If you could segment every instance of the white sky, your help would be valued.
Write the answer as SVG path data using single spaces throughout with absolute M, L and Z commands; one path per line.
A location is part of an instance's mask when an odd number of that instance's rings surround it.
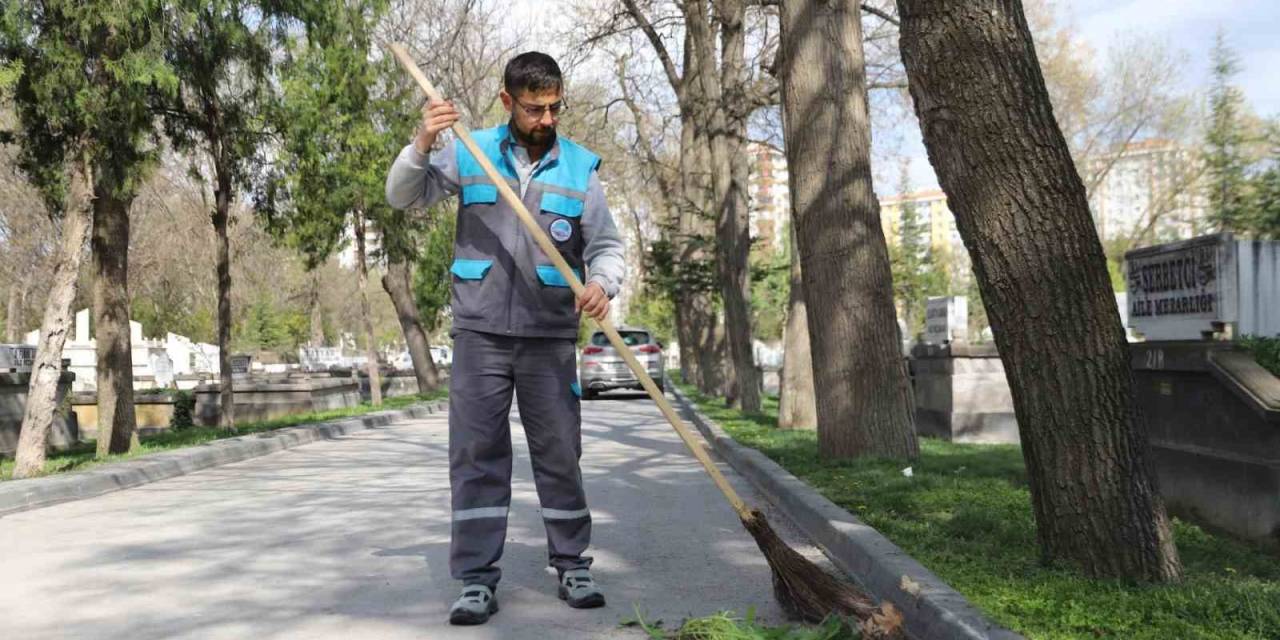
M 1184 86 L 1193 91 L 1207 86 L 1209 81 L 1209 52 L 1218 28 L 1224 29 L 1229 44 L 1239 56 L 1241 71 L 1235 79 L 1255 113 L 1264 117 L 1280 117 L 1280 0 L 1061 0 L 1058 4 L 1067 18 L 1077 26 L 1079 34 L 1098 54 L 1097 59 L 1103 59 L 1109 44 L 1123 34 L 1142 34 L 1165 40 L 1175 50 L 1185 51 L 1188 61 Z M 903 153 L 911 157 L 912 183 L 918 189 L 936 188 L 937 182 L 923 149 L 918 128 L 911 126 L 903 133 Z M 877 192 L 889 193 L 893 188 L 877 184 Z
M 1097 59 L 1104 59 L 1108 45 L 1120 35 L 1135 33 L 1159 38 L 1187 54 L 1186 87 L 1195 90 L 1207 85 L 1209 73 L 1208 53 L 1217 29 L 1224 28 L 1229 43 L 1239 56 L 1241 71 L 1236 80 L 1256 114 L 1266 117 L 1280 116 L 1280 0 L 1060 0 L 1056 3 L 1065 18 L 1073 22 L 1082 38 L 1098 53 Z M 513 24 L 531 29 L 530 48 L 539 48 L 555 56 L 563 53 L 552 43 L 538 38 L 538 33 L 552 33 L 570 17 L 564 9 L 569 0 L 512 0 L 509 5 Z M 901 141 L 901 154 L 911 158 L 911 180 L 914 190 L 936 188 L 936 179 L 925 155 L 918 130 L 913 121 L 882 134 Z M 882 169 L 878 173 L 877 191 L 890 194 L 896 187 L 897 168 Z M 893 184 L 883 184 L 885 176 L 894 176 Z

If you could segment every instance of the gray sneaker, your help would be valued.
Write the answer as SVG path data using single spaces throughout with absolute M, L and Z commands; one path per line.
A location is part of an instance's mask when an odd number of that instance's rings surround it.
M 450 623 L 456 625 L 476 625 L 485 623 L 492 614 L 497 613 L 499 609 L 497 601 L 492 590 L 483 585 L 477 584 L 464 585 L 458 600 L 450 608 Z
M 596 585 L 587 568 L 570 570 L 563 572 L 560 577 L 560 584 L 558 590 L 559 598 L 565 601 L 571 607 L 581 609 L 601 607 L 605 605 L 605 597 Z

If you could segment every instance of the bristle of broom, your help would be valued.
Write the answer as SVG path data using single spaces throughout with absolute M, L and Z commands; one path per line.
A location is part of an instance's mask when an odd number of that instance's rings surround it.
M 902 621 L 901 615 L 888 601 L 879 606 L 866 594 L 854 586 L 836 578 L 788 546 L 771 527 L 763 513 L 758 510 L 751 510 L 751 517 L 742 519 L 744 526 L 753 536 L 771 568 L 775 596 L 783 609 L 792 617 L 813 623 L 821 622 L 833 614 L 856 618 L 865 638 L 886 638 L 899 637 Z

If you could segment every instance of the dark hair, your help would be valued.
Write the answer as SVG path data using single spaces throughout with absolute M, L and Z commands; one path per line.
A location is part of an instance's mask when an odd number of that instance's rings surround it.
M 561 90 L 563 86 L 561 70 L 555 60 L 549 55 L 535 51 L 529 51 L 512 58 L 505 67 L 503 78 L 503 85 L 508 94 L 515 96 L 522 91 L 533 93 Z

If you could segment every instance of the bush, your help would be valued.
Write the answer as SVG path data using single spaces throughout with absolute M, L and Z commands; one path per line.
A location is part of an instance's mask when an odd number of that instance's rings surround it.
M 1251 353 L 1259 364 L 1276 376 L 1280 378 L 1280 336 L 1271 337 L 1248 335 L 1239 340 L 1239 344 Z
M 174 395 L 175 399 L 173 415 L 170 425 L 170 429 L 181 429 L 193 426 L 193 416 L 195 404 L 195 397 L 193 393 L 188 391 L 179 390 Z

